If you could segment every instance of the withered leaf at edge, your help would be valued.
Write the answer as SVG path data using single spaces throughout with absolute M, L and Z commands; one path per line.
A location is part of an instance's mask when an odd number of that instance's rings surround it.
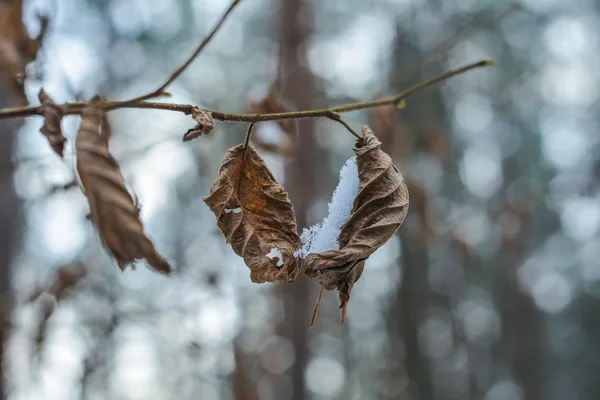
M 61 128 L 61 122 L 63 117 L 63 113 L 61 109 L 43 89 L 40 89 L 38 96 L 41 104 L 42 114 L 44 118 L 44 123 L 40 131 L 47 139 L 54 152 L 62 158 L 64 150 L 66 139 L 63 134 Z
M 185 133 L 183 137 L 183 141 L 190 141 L 197 138 L 201 136 L 208 135 L 214 128 L 214 121 L 212 117 L 212 112 L 204 110 L 196 106 L 194 106 L 191 111 L 193 119 L 198 123 L 194 128 L 190 129 Z
M 246 265 L 250 268 L 252 281 L 257 283 L 295 280 L 300 270 L 300 260 L 293 255 L 300 246 L 300 241 L 297 231 L 293 207 L 284 188 L 278 184 L 262 159 L 250 143 L 245 152 L 242 145 L 229 149 L 224 158 L 218 178 L 212 184 L 209 196 L 202 198 L 216 216 L 218 226 L 236 254 L 242 257 Z M 273 248 L 280 250 L 283 260 L 271 254 Z
M 409 196 L 405 182 L 389 156 L 380 149 L 381 143 L 366 125 L 362 129 L 362 138 L 357 140 L 355 149 L 359 178 L 358 194 L 354 202 L 351 216 L 342 228 L 339 237 L 340 250 L 332 250 L 319 253 L 308 254 L 305 259 L 305 273 L 312 280 L 328 290 L 338 289 L 341 303 L 342 317 L 354 283 L 360 278 L 367 258 L 392 237 L 404 221 L 408 210 Z
M 82 120 L 76 141 L 77 170 L 86 196 L 90 206 L 90 216 L 105 246 L 116 259 L 121 270 L 136 260 L 146 259 L 151 267 L 160 273 L 169 273 L 171 268 L 167 261 L 157 252 L 152 242 L 144 233 L 143 226 L 139 216 L 139 210 L 131 195 L 127 189 L 118 164 L 108 150 L 108 143 L 101 130 L 109 129 L 105 113 L 97 104 L 102 100 L 96 96 L 82 114 Z

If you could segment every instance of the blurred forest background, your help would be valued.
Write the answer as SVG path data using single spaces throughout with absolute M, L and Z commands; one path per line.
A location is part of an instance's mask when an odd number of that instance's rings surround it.
M 147 233 L 176 270 L 169 278 L 153 273 L 143 265 L 121 272 L 105 252 L 87 216 L 89 209 L 74 176 L 73 141 L 80 119 L 73 116 L 62 121 L 68 141 L 65 160 L 58 159 L 39 132 L 42 118 L 0 119 L 0 309 L 3 321 L 2 399 L 224 399 L 247 400 L 357 399 L 598 399 L 600 395 L 600 325 L 596 320 L 600 305 L 600 139 L 596 113 L 600 84 L 600 0 L 524 0 L 518 5 L 504 1 L 378 0 L 315 1 L 305 0 L 244 0 L 196 62 L 169 89 L 169 102 L 187 103 L 222 111 L 269 110 L 268 92 L 277 93 L 291 109 L 320 108 L 395 94 L 417 82 L 481 58 L 493 58 L 495 67 L 470 72 L 409 98 L 404 109 L 386 107 L 347 114 L 345 118 L 355 130 L 368 123 L 403 173 L 412 196 L 409 214 L 398 235 L 372 256 L 352 293 L 346 324 L 340 328 L 337 292 L 325 292 L 316 326 L 307 328 L 319 287 L 301 276 L 295 284 L 251 284 L 247 268 L 226 243 L 204 201 L 227 148 L 242 142 L 245 125 L 219 122 L 211 135 L 186 144 L 180 138 L 194 123 L 183 114 L 154 110 L 120 110 L 109 113 L 113 131 L 110 146 L 139 202 Z M 22 17 L 32 38 L 41 31 L 40 15 L 50 19 L 36 62 L 28 65 L 24 93 L 32 105 L 41 86 L 58 102 L 88 99 L 97 92 L 110 99 L 125 99 L 156 89 L 190 54 L 229 4 L 229 0 L 24 0 Z M 255 143 L 276 177 L 289 191 L 301 229 L 322 219 L 343 162 L 352 156 L 353 137 L 338 124 L 327 119 L 306 119 L 290 125 L 263 124 Z M 0 0 L 0 67 L 4 79 L 11 74 L 13 36 L 8 35 L 7 10 L 21 0 Z M 14 94 L 14 76 L 0 83 L 0 107 L 16 106 L 26 100 Z

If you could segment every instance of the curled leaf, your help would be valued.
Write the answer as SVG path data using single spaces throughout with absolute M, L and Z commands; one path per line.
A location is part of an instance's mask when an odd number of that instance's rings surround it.
M 381 143 L 366 125 L 362 130 L 362 138 L 357 140 L 355 151 L 357 161 L 359 181 L 358 193 L 354 201 L 351 216 L 342 228 L 338 238 L 339 250 L 330 250 L 319 253 L 308 254 L 305 259 L 305 272 L 309 278 L 328 290 L 338 289 L 342 309 L 341 322 L 344 322 L 346 305 L 350 297 L 350 293 L 354 284 L 361 276 L 366 259 L 393 236 L 405 219 L 408 209 L 409 197 L 406 185 L 401 175 L 392 162 L 391 157 L 380 149 Z
M 192 109 L 192 115 L 197 124 L 194 128 L 190 129 L 184 134 L 183 141 L 190 141 L 201 136 L 209 134 L 214 128 L 214 121 L 211 112 L 202 109 L 198 107 L 194 106 Z
M 293 207 L 284 188 L 276 182 L 266 165 L 250 143 L 245 151 L 242 144 L 230 149 L 223 160 L 219 176 L 212 184 L 209 196 L 202 198 L 217 218 L 217 224 L 236 254 L 243 257 L 245 264 L 251 269 L 251 280 L 256 283 L 283 281 L 293 281 L 299 272 L 300 260 L 293 254 L 300 246 L 300 240 L 297 233 L 295 216 Z
M 170 272 L 171 268 L 167 262 L 156 250 L 149 238 L 144 234 L 143 227 L 139 217 L 139 209 L 126 187 L 117 162 L 109 152 L 107 142 L 103 136 L 107 133 L 108 125 L 104 111 L 97 105 L 101 98 L 95 97 L 82 114 L 82 121 L 76 141 L 77 169 L 82 185 L 90 206 L 90 218 L 98 231 L 105 246 L 115 257 L 120 268 L 124 270 L 126 266 L 138 259 L 146 259 L 151 267 L 159 272 L 166 273 Z
M 44 118 L 44 123 L 41 129 L 41 133 L 45 135 L 55 153 L 62 157 L 63 155 L 65 143 L 67 139 L 64 136 L 61 129 L 61 121 L 63 117 L 63 112 L 43 89 L 41 89 L 38 95 L 38 97 L 41 103 L 42 114 Z

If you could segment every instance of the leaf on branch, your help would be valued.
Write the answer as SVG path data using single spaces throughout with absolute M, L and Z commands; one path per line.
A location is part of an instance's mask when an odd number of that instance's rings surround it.
M 183 141 L 190 141 L 194 139 L 204 135 L 208 135 L 214 128 L 214 121 L 210 112 L 202 109 L 198 107 L 194 106 L 192 109 L 192 115 L 197 124 L 194 128 L 190 129 L 184 134 Z
M 21 106 L 28 104 L 24 89 L 24 82 L 26 75 L 26 67 L 28 63 L 35 60 L 48 26 L 48 19 L 45 17 L 40 17 L 41 28 L 40 33 L 37 38 L 30 38 L 23 21 L 22 11 L 23 5 L 23 0 L 13 0 L 11 1 L 0 1 L 0 73 L 6 85 L 12 92 L 16 105 Z
M 359 181 L 358 193 L 349 219 L 342 228 L 338 238 L 340 249 L 308 254 L 305 259 L 306 275 L 327 290 L 338 289 L 341 304 L 341 324 L 344 322 L 346 306 L 354 283 L 360 278 L 367 258 L 392 237 L 404 221 L 408 210 L 409 196 L 405 182 L 389 156 L 380 149 L 381 143 L 365 125 L 362 130 L 362 138 L 357 140 L 355 151 L 357 161 Z
M 293 255 L 300 246 L 300 240 L 298 235 L 293 207 L 284 188 L 278 184 L 264 162 L 250 143 L 245 151 L 242 144 L 230 149 L 223 160 L 218 179 L 213 182 L 209 196 L 202 198 L 217 218 L 217 224 L 236 254 L 242 257 L 251 271 L 251 280 L 256 283 L 283 281 L 294 281 L 299 272 L 300 260 Z
M 82 113 L 82 122 L 76 140 L 77 170 L 90 206 L 90 218 L 99 233 L 104 245 L 116 259 L 121 270 L 136 260 L 146 259 L 149 265 L 158 272 L 169 273 L 171 268 L 167 261 L 157 252 L 153 244 L 143 231 L 143 226 L 139 217 L 139 209 L 126 187 L 117 162 L 110 153 L 105 135 L 109 127 L 105 112 L 97 105 L 101 100 L 97 95 Z
M 292 119 L 288 120 L 284 120 L 270 121 L 259 124 L 253 137 L 253 141 L 257 148 L 270 152 L 285 155 L 291 155 L 296 147 L 297 136 L 296 131 L 296 121 Z M 282 97 L 277 93 L 275 88 L 272 88 L 265 97 L 260 100 L 249 100 L 247 104 L 248 112 L 262 114 L 283 113 L 293 111 L 294 107 L 284 101 Z
M 42 114 L 44 118 L 44 124 L 41 129 L 41 133 L 46 136 L 50 145 L 56 154 L 63 157 L 65 143 L 67 139 L 64 136 L 61 129 L 61 121 L 63 117 L 63 113 L 61 109 L 50 97 L 42 88 L 37 96 L 41 102 Z

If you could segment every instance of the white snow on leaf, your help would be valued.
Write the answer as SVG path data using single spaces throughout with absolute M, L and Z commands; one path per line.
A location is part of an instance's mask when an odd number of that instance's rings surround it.
M 328 215 L 321 224 L 314 225 L 308 229 L 304 229 L 301 236 L 302 246 L 294 255 L 302 258 L 311 253 L 318 253 L 330 250 L 339 250 L 339 244 L 338 239 L 342 228 L 349 219 L 351 215 L 355 199 L 358 193 L 359 179 L 356 157 L 352 157 L 345 163 L 340 172 L 340 179 L 338 185 L 333 193 L 331 201 L 328 206 Z
M 233 212 L 235 214 L 240 213 L 242 208 L 238 207 L 234 209 L 227 209 L 227 208 L 224 210 L 226 214 Z
M 294 257 L 298 257 L 303 258 L 308 254 L 312 246 L 316 236 L 319 232 L 323 224 L 319 223 L 307 228 L 303 229 L 303 231 L 300 237 L 302 245 L 301 248 L 294 252 Z
M 277 267 L 281 267 L 284 265 L 283 258 L 282 254 L 280 249 L 276 247 L 273 247 L 267 255 L 266 253 L 266 257 L 273 259 L 277 258 L 278 260 L 276 265 Z

